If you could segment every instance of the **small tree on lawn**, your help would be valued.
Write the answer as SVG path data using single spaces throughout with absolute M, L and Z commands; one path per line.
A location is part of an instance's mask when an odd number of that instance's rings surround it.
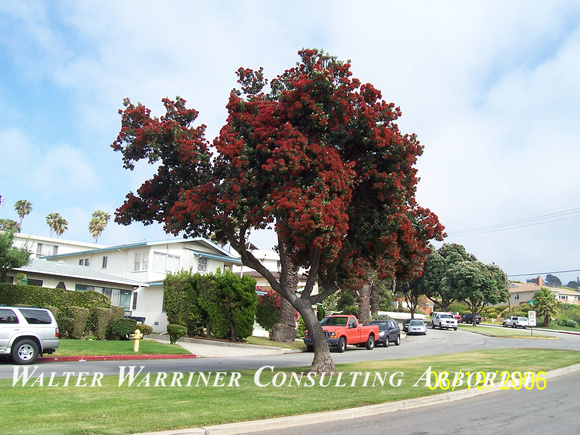
M 442 238 L 443 229 L 433 212 L 419 206 L 415 199 L 417 176 L 416 161 L 423 149 L 415 135 L 402 134 L 395 123 L 401 112 L 394 104 L 385 102 L 378 90 L 351 77 L 350 65 L 320 51 L 307 49 L 299 52 L 300 62 L 268 83 L 261 70 L 238 69 L 240 88 L 232 91 L 227 105 L 228 117 L 211 149 L 204 136 L 205 126 L 192 126 L 199 113 L 186 107 L 184 99 L 164 100 L 166 114 L 158 119 L 145 106 L 125 100 L 120 133 L 111 147 L 123 154 L 124 168 L 133 169 L 136 161 L 144 159 L 157 165 L 157 173 L 134 193 L 129 193 L 124 204 L 117 210 L 116 221 L 120 224 L 161 222 L 169 233 L 213 237 L 216 241 L 227 242 L 239 253 L 243 264 L 259 272 L 278 293 L 300 313 L 313 340 L 314 356 L 310 372 L 336 372 L 326 339 L 312 306 L 341 289 L 358 288 L 373 269 L 383 278 L 411 279 L 420 273 L 423 260 L 430 251 L 429 240 Z M 276 231 L 281 265 L 280 276 L 275 276 L 247 249 L 250 230 L 272 228 Z M 294 270 L 305 268 L 309 274 L 303 289 L 298 295 L 288 283 L 289 263 Z M 313 295 L 316 281 L 322 291 Z
M 537 312 L 540 317 L 543 317 L 543 326 L 548 327 L 550 320 L 558 315 L 560 303 L 556 300 L 552 291 L 545 287 L 543 287 L 534 294 L 534 302 L 533 309 Z

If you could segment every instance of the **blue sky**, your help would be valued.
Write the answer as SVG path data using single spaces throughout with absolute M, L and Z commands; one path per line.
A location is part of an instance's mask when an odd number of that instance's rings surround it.
M 499 265 L 509 274 L 530 274 L 580 269 L 580 175 L 580 4 L 576 1 L 426 1 L 412 2 L 366 1 L 355 2 L 185 1 L 56 1 L 5 1 L 0 3 L 0 126 L 0 218 L 18 219 L 13 204 L 21 198 L 33 203 L 33 212 L 24 219 L 22 232 L 49 236 L 45 215 L 58 211 L 70 224 L 61 238 L 91 242 L 88 225 L 92 212 L 101 209 L 113 214 L 128 191 L 135 190 L 153 170 L 143 165 L 132 172 L 123 170 L 120 156 L 109 148 L 120 128 L 119 110 L 125 97 L 141 102 L 161 116 L 161 98 L 180 96 L 200 112 L 199 121 L 207 125 L 207 137 L 212 140 L 225 120 L 228 93 L 236 84 L 235 70 L 240 67 L 263 68 L 270 79 L 296 63 L 299 48 L 321 48 L 343 60 L 351 59 L 354 76 L 381 89 L 384 99 L 400 106 L 403 112 L 399 125 L 404 132 L 417 133 L 426 150 L 419 162 L 419 202 L 437 213 L 451 237 L 446 241 L 460 243 L 482 261 Z M 99 241 L 105 245 L 167 238 L 160 228 L 135 224 L 124 228 L 111 221 Z M 257 233 L 254 240 L 260 247 L 269 248 L 272 237 Z M 556 274 L 565 282 L 576 278 L 580 272 Z

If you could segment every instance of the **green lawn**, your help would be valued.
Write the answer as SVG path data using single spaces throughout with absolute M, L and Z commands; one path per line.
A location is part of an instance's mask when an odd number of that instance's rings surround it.
M 59 347 L 52 356 L 64 356 L 115 355 L 130 355 L 175 354 L 188 354 L 189 352 L 178 345 L 171 345 L 145 339 L 140 341 L 139 348 L 139 352 L 133 353 L 133 341 L 125 340 L 116 341 L 104 340 L 83 340 L 61 339 Z
M 547 335 L 542 333 L 542 331 L 530 330 L 530 328 L 523 329 L 519 328 L 512 328 L 476 326 L 460 324 L 459 326 L 462 330 L 467 331 L 474 332 L 494 337 L 511 338 L 519 338 L 542 339 L 557 339 L 557 337 Z
M 0 415 L 0 425 L 3 434 L 21 433 L 32 434 L 76 434 L 127 433 L 167 430 L 304 413 L 341 409 L 400 400 L 441 393 L 441 389 L 432 390 L 425 385 L 425 374 L 428 369 L 439 372 L 460 373 L 481 371 L 498 373 L 498 380 L 503 372 L 547 371 L 580 362 L 580 352 L 531 349 L 502 349 L 477 351 L 395 360 L 386 360 L 338 365 L 337 370 L 343 373 L 342 378 L 315 378 L 310 386 L 306 375 L 298 382 L 304 368 L 266 370 L 256 379 L 256 371 L 243 371 L 224 374 L 216 379 L 216 373 L 206 372 L 207 385 L 199 373 L 185 373 L 180 385 L 176 382 L 171 386 L 172 379 L 179 379 L 180 374 L 169 373 L 162 383 L 157 377 L 163 378 L 164 374 L 154 374 L 149 378 L 139 375 L 130 387 L 127 380 L 120 385 L 120 376 L 106 376 L 91 386 L 94 374 L 90 373 L 80 378 L 74 374 L 66 387 L 64 373 L 56 373 L 51 387 L 49 383 L 50 373 L 45 373 L 40 381 L 38 372 L 23 387 L 21 379 L 14 387 L 12 379 L 0 380 L 0 400 L 3 405 Z M 191 386 L 186 386 L 188 377 L 192 377 Z M 137 367 L 148 363 L 131 364 Z

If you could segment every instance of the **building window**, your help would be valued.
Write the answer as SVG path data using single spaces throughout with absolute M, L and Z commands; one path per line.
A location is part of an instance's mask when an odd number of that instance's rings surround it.
M 138 293 L 134 292 L 133 297 L 132 309 L 135 310 L 137 309 L 137 303 Z
M 105 269 L 107 268 L 108 261 L 108 257 L 107 256 L 103 256 L 102 259 L 102 268 Z
M 57 245 L 38 243 L 37 245 L 36 256 L 39 257 L 46 256 L 57 255 L 58 251 L 58 247 Z
M 134 258 L 134 271 L 147 271 L 148 269 L 148 252 L 142 251 L 144 252 L 139 252 L 135 253 Z
M 519 300 L 520 299 L 520 295 L 519 294 L 515 294 L 514 296 L 514 300 Z
M 207 271 L 207 258 L 198 258 L 198 271 L 205 272 Z
M 66 291 L 66 286 L 64 282 L 60 281 L 62 282 L 59 282 L 57 286 L 56 287 L 56 288 L 61 289 L 65 289 Z
M 79 261 L 79 265 L 83 266 L 87 266 L 87 268 L 90 264 L 90 262 L 88 258 L 84 259 L 80 259 Z
M 88 286 L 86 285 L 79 284 L 75 284 L 75 291 L 80 292 L 84 292 L 88 290 Z M 91 289 L 92 291 L 92 288 Z
M 163 253 L 157 252 L 153 252 L 153 259 L 152 270 L 156 272 L 160 272 L 164 273 L 168 272 L 175 273 L 179 272 L 180 268 L 180 257 Z

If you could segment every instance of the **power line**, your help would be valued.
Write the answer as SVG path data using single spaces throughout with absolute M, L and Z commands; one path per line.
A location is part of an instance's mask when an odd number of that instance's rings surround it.
M 507 276 L 536 276 L 553 274 L 564 273 L 576 272 L 580 272 L 580 269 L 575 269 L 571 270 L 556 271 L 548 272 L 539 272 L 535 273 L 515 274 L 507 274 Z
M 493 232 L 510 230 L 566 220 L 580 218 L 580 208 L 575 208 L 569 210 L 528 218 L 496 224 L 468 229 L 447 232 L 449 237 L 459 237 L 471 235 L 482 234 Z

